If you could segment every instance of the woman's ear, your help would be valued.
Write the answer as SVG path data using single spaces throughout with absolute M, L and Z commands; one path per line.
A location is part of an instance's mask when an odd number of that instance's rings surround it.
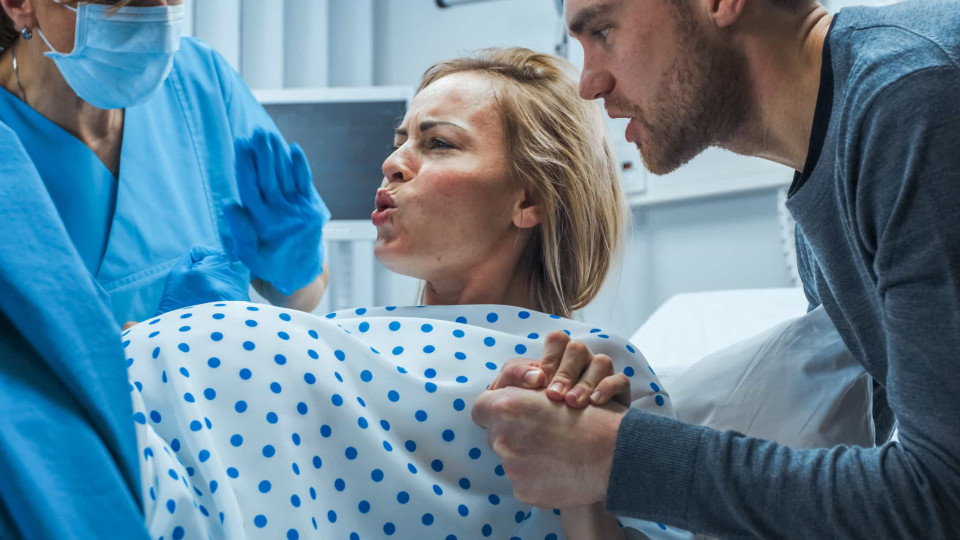
M 0 6 L 14 22 L 18 31 L 24 27 L 32 29 L 37 28 L 37 20 L 33 5 L 33 0 L 0 0 Z
M 540 224 L 540 206 L 534 203 L 528 191 L 524 190 L 522 199 L 518 203 L 515 209 L 513 217 L 513 224 L 520 229 L 527 229 L 532 228 Z

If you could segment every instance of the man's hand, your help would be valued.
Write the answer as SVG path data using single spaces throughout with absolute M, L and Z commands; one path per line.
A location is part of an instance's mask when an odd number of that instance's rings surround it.
M 617 403 L 577 409 L 549 399 L 545 392 L 509 387 L 484 392 L 475 403 L 472 412 L 474 422 L 488 430 L 488 443 L 501 459 L 504 471 L 512 482 L 515 497 L 522 502 L 543 508 L 565 508 L 595 504 L 605 499 L 620 420 L 629 409 Z
M 613 400 L 629 407 L 630 401 L 630 382 L 624 374 L 615 374 L 612 359 L 603 354 L 593 355 L 583 342 L 573 341 L 563 331 L 555 331 L 548 335 L 545 341 L 542 360 L 517 359 L 507 362 L 489 389 L 494 390 L 511 386 L 532 389 L 547 387 L 547 395 L 551 400 L 562 401 L 573 408 L 582 408 L 588 405 L 604 405 Z

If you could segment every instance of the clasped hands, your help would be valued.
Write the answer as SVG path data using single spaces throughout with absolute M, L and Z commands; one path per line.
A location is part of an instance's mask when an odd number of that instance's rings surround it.
M 519 359 L 508 361 L 497 378 L 475 403 L 472 412 L 474 422 L 488 430 L 488 443 L 501 459 L 502 465 L 514 488 L 514 494 L 519 501 L 539 507 L 567 509 L 603 508 L 619 424 L 628 409 L 630 400 L 630 382 L 624 374 L 615 374 L 611 359 L 605 355 L 593 355 L 582 342 L 572 341 L 564 332 L 554 332 L 547 336 L 541 361 Z

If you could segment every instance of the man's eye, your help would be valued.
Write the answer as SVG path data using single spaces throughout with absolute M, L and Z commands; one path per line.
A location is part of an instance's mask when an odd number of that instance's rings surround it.
M 593 32 L 594 37 L 600 41 L 604 42 L 606 41 L 611 30 L 610 26 L 600 29 Z

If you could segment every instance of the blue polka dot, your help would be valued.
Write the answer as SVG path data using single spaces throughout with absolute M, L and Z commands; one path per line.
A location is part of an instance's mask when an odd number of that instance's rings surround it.
M 322 425 L 320 429 L 320 433 L 324 438 L 328 438 L 332 435 L 332 430 L 330 426 L 328 425 Z
M 444 466 L 441 460 L 437 459 L 436 459 L 431 462 L 431 468 L 436 472 L 440 472 L 443 470 Z
M 223 338 L 223 334 L 219 332 L 213 332 L 210 337 L 212 338 L 210 339 L 216 342 L 221 341 Z
M 291 504 L 293 507 L 298 508 L 301 506 L 301 501 L 299 497 L 295 494 L 291 496 Z
M 552 315 L 552 314 L 548 316 L 552 319 L 558 320 L 562 318 L 561 317 L 557 315 Z
M 428 354 L 435 352 L 436 348 L 432 345 L 428 345 L 423 348 L 424 352 Z
M 358 454 L 358 452 L 356 448 L 352 447 L 348 447 L 345 451 L 345 455 L 348 460 L 353 460 L 357 458 Z
M 243 439 L 242 435 L 238 434 L 235 434 L 231 437 L 230 441 L 231 445 L 235 447 L 240 447 L 243 443 Z
M 487 524 L 486 524 L 482 527 L 481 532 L 484 537 L 488 537 L 492 535 L 492 529 L 491 525 Z
M 404 348 L 401 346 L 397 346 L 392 349 L 392 354 L 395 355 L 400 355 L 404 352 Z
M 505 474 L 504 470 L 502 466 L 503 465 L 497 465 L 494 471 L 497 476 L 504 476 Z
M 417 410 L 415 413 L 415 417 L 418 421 L 422 422 L 426 421 L 428 415 L 427 414 L 424 410 Z
M 202 429 L 202 425 L 199 421 L 195 420 L 190 423 L 190 429 L 195 432 L 199 431 Z
M 495 363 L 491 362 L 487 362 L 485 365 L 489 370 L 493 371 L 497 370 L 497 366 Z
M 661 389 L 660 388 L 656 383 L 652 382 L 650 384 L 650 388 L 655 392 L 660 392 Z
M 441 496 L 442 496 L 443 492 L 442 488 L 438 485 L 434 484 L 433 486 L 433 490 L 436 495 Z
M 370 327 L 369 323 L 365 322 L 363 322 L 359 325 L 359 329 L 361 333 L 364 333 L 368 331 Z
M 335 357 L 341 362 L 345 360 L 345 354 L 343 351 L 339 350 L 335 350 L 334 353 Z
M 171 449 L 177 452 L 180 450 L 181 445 L 179 440 L 175 438 L 173 439 L 172 439 L 170 443 Z
M 437 390 L 437 386 L 435 383 L 431 382 L 427 382 L 426 384 L 425 382 L 425 390 L 429 393 L 435 393 Z
M 544 540 L 558 540 L 558 536 L 555 534 L 553 533 L 549 533 L 551 534 L 546 535 Z
M 401 366 L 397 366 L 397 371 L 402 374 L 406 374 L 407 372 L 407 370 Z
M 341 478 L 337 478 L 334 483 L 334 486 L 337 491 L 341 492 L 345 490 L 346 484 L 345 486 L 345 481 Z
M 248 380 L 251 378 L 252 374 L 251 370 L 250 370 L 246 368 L 242 368 L 239 373 L 239 377 L 244 380 Z
M 309 385 L 315 384 L 316 380 L 316 376 L 313 374 L 308 372 L 304 374 L 304 380 L 307 384 L 311 384 Z
M 294 433 L 290 436 L 292 441 L 295 446 L 299 446 L 301 442 L 301 438 L 298 433 Z
M 280 394 L 282 390 L 281 386 L 278 382 L 274 382 L 270 384 L 270 388 L 272 392 L 276 394 Z
M 384 474 L 382 470 L 378 469 L 374 469 L 371 473 L 371 479 L 375 482 L 379 482 L 383 480 L 384 476 Z
M 469 512 L 469 511 L 468 507 L 462 504 L 458 506 L 458 512 L 460 515 L 464 517 L 468 516 Z
M 236 412 L 241 413 L 245 412 L 247 408 L 247 404 L 245 401 L 241 400 L 237 401 L 234 407 L 236 411 Z
M 539 334 L 535 333 L 531 333 L 526 337 L 529 339 L 535 340 L 539 339 Z
M 208 388 L 203 391 L 204 397 L 208 400 L 214 400 L 216 396 L 216 391 L 212 388 Z
M 401 328 L 401 324 L 397 321 L 393 321 L 389 324 L 388 328 L 392 331 L 397 331 Z
M 458 483 L 461 488 L 465 490 L 469 490 L 471 485 L 469 479 L 465 478 L 461 478 Z
M 474 460 L 479 459 L 480 456 L 481 458 L 481 451 L 479 448 L 473 447 L 469 452 L 469 457 Z
M 263 447 L 262 451 L 262 455 L 267 458 L 270 458 L 274 456 L 276 452 L 275 448 L 271 445 L 268 444 Z
M 212 368 L 216 369 L 217 368 L 221 365 L 221 361 L 217 358 L 216 357 L 212 357 L 207 362 L 209 367 Z
M 199 452 L 198 457 L 199 461 L 202 463 L 206 462 L 209 458 L 210 457 L 210 453 L 209 451 L 204 449 Z
M 179 371 L 185 378 L 189 378 L 190 376 L 189 372 L 185 367 L 181 367 L 179 370 Z
M 254 306 L 248 306 L 246 309 L 253 312 L 259 311 L 259 308 Z
M 338 407 L 342 405 L 343 403 L 343 398 L 338 394 L 334 394 L 332 397 L 332 401 L 333 405 Z
M 178 349 L 183 352 L 189 352 L 190 350 L 189 346 L 185 343 L 181 343 L 178 345 Z
M 235 479 L 239 477 L 239 472 L 236 468 L 232 467 L 229 467 L 226 472 L 228 476 Z
M 370 510 L 371 506 L 369 502 L 365 500 L 361 500 L 358 505 L 358 509 L 360 513 L 367 514 Z
M 398 401 L 400 396 L 398 392 L 394 390 L 390 390 L 387 395 L 389 400 L 392 402 L 396 402 Z
M 189 326 L 183 326 L 179 328 L 180 333 L 181 332 L 187 332 L 191 330 L 191 327 Z
M 454 356 L 455 356 L 456 359 L 461 360 L 461 361 L 466 359 L 467 357 L 465 353 L 461 352 L 456 352 Z
M 300 469 L 297 463 L 293 463 L 292 465 L 292 469 L 295 475 L 300 475 Z
M 521 523 L 525 518 L 525 513 L 522 511 L 518 511 L 515 515 L 515 520 L 517 523 Z
M 315 469 L 320 469 L 322 466 L 322 459 L 318 456 L 314 456 L 312 460 L 312 465 L 313 465 Z
M 274 356 L 274 360 L 277 365 L 282 365 L 286 364 L 287 360 L 285 356 L 281 354 L 277 354 Z
M 453 403 L 453 407 L 456 411 L 460 411 L 464 410 L 465 406 L 465 403 L 463 399 L 457 398 Z
M 146 424 L 146 416 L 141 412 L 136 412 L 133 417 L 136 423 L 143 425 Z
M 390 522 L 388 522 L 384 525 L 383 530 L 384 534 L 388 535 L 389 536 L 394 534 L 396 530 L 396 528 L 394 524 Z
M 663 406 L 665 402 L 663 397 L 662 395 L 658 395 L 655 397 L 655 401 L 658 406 Z
M 465 335 L 465 333 L 461 330 L 458 329 L 453 332 L 453 336 L 457 338 L 463 338 Z
M 308 410 L 307 404 L 303 402 L 299 402 L 297 405 L 297 410 L 299 414 L 303 415 L 307 414 Z
M 288 333 L 281 331 L 277 332 L 277 336 L 281 339 L 286 341 L 290 339 L 290 337 Z
M 410 499 L 410 497 L 408 493 L 404 491 L 400 491 L 397 495 L 397 499 L 398 503 L 402 504 L 406 504 Z
M 176 505 L 175 500 L 174 502 L 171 498 L 166 502 L 166 506 L 167 508 L 169 513 L 171 514 L 175 513 Z
M 251 351 L 255 349 L 255 345 L 253 342 L 249 341 L 245 341 L 243 344 L 243 348 L 248 351 Z
M 484 344 L 489 347 L 491 347 L 495 346 L 496 342 L 496 340 L 492 337 L 486 337 L 484 340 Z
M 468 382 L 468 378 L 464 376 L 458 376 L 456 379 L 457 382 L 463 384 Z
M 364 382 L 369 382 L 371 381 L 373 377 L 372 373 L 368 370 L 363 370 L 360 375 L 361 380 Z
M 184 538 L 185 532 L 184 528 L 180 526 L 176 526 L 173 531 L 172 534 L 172 538 L 175 540 L 181 540 Z
M 217 491 L 218 487 L 218 485 L 217 481 L 213 480 L 214 481 L 211 481 L 209 485 L 211 494 L 213 494 Z
M 368 427 L 368 422 L 365 418 L 361 417 L 359 418 L 358 419 L 358 426 L 362 429 L 367 429 Z
M 289 314 L 285 313 L 281 313 L 279 316 L 280 319 L 284 321 L 288 322 L 291 320 L 291 316 Z
M 526 346 L 522 344 L 518 344 L 517 346 L 516 344 L 515 350 L 516 354 L 522 355 L 526 353 L 527 352 L 527 348 Z
M 355 310 L 355 314 L 358 315 L 364 315 L 367 311 L 367 309 L 365 308 L 358 308 Z
M 212 429 L 212 424 L 209 418 L 204 418 L 204 421 L 208 429 Z
M 453 441 L 455 437 L 455 433 L 451 430 L 447 429 L 442 432 L 442 437 L 444 441 L 449 442 Z
M 628 377 L 630 377 L 634 376 L 635 372 L 634 368 L 630 366 L 627 366 L 624 370 L 624 374 Z
M 217 313 L 212 316 L 212 317 L 217 320 L 219 320 L 224 319 L 225 315 L 221 313 Z
M 319 359 L 319 355 L 316 351 L 312 349 L 308 349 L 307 353 L 313 360 Z
M 529 312 L 525 311 L 520 311 L 519 313 L 518 311 L 518 316 L 520 319 L 524 319 L 524 320 L 529 318 L 531 314 Z
M 334 372 L 334 375 L 337 380 L 342 383 L 343 381 L 343 379 L 339 372 Z
M 499 505 L 501 501 L 498 495 L 494 494 L 490 494 L 492 495 L 489 495 L 488 500 L 492 505 Z
M 435 378 L 437 374 L 435 370 L 433 368 L 429 368 L 424 371 L 424 376 L 427 378 L 431 379 Z
M 626 348 L 631 354 L 634 354 L 636 351 L 632 345 L 628 344 L 627 343 Z
M 410 452 L 415 452 L 417 447 L 415 442 L 411 440 L 407 440 L 405 443 L 405 448 Z
M 245 322 L 246 326 L 251 327 L 255 327 L 258 325 L 257 321 L 253 320 L 246 320 Z
M 262 480 L 258 485 L 258 490 L 262 493 L 268 493 L 271 489 L 272 487 L 270 482 L 266 480 Z
M 278 421 L 278 417 L 276 413 L 274 412 L 268 412 L 266 416 L 266 419 L 268 423 L 272 424 L 276 424 Z
M 337 520 L 337 515 L 335 511 L 331 510 L 329 510 L 327 515 L 328 519 L 331 523 L 335 523 Z
M 422 517 L 421 519 L 422 523 L 426 526 L 430 526 L 434 523 L 434 519 L 433 515 L 429 513 L 425 513 Z
M 254 523 L 257 528 L 261 528 L 265 527 L 267 523 L 267 519 L 264 515 L 260 514 L 258 514 L 254 519 Z
M 330 319 L 332 319 L 336 317 L 336 313 L 329 313 L 325 315 L 325 318 Z

